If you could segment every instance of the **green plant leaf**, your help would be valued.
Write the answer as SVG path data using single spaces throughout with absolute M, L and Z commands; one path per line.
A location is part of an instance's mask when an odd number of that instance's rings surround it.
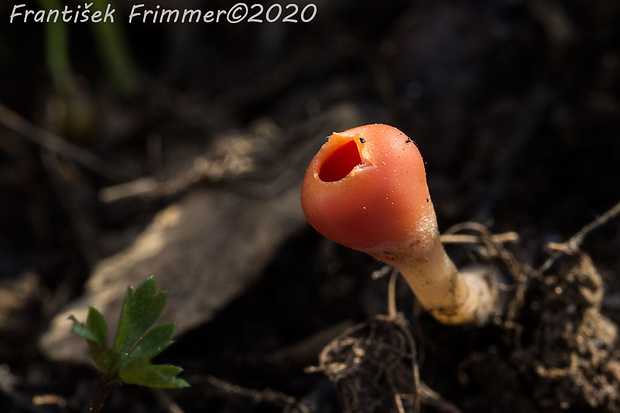
M 77 319 L 73 316 L 68 317 L 73 321 L 72 331 L 76 334 L 85 338 L 89 341 L 105 346 L 107 343 L 107 327 L 102 315 L 99 311 L 92 307 L 89 308 L 86 325 L 85 325 L 77 321 Z
M 175 323 L 165 323 L 160 325 L 156 326 L 151 329 L 141 338 L 130 352 L 127 358 L 127 362 L 140 357 L 151 359 L 161 352 L 171 344 L 173 343 L 172 338 L 175 327 Z
M 54 85 L 60 92 L 67 92 L 71 85 L 73 78 L 69 54 L 69 35 L 67 25 L 64 21 L 52 22 L 48 22 L 44 25 L 45 35 L 45 48 L 47 68 L 51 76 Z M 63 3 L 59 0 L 38 0 L 39 6 L 46 10 L 57 10 L 61 8 Z
M 156 294 L 157 288 L 157 284 L 153 277 L 149 277 L 143 283 L 139 285 L 134 293 L 133 288 L 128 288 L 120 317 L 117 335 L 115 341 L 114 347 L 119 353 L 123 354 L 128 353 L 138 340 L 150 329 L 161 313 L 165 304 L 166 298 L 166 292 Z
M 88 344 L 94 361 L 97 366 L 104 374 L 114 371 L 119 364 L 120 356 L 116 351 L 107 347 L 107 327 L 104 319 L 100 312 L 93 307 L 89 307 L 86 325 L 79 323 L 73 315 L 69 317 L 73 322 L 72 331 L 76 334 L 86 339 Z
M 125 383 L 161 388 L 170 388 L 168 389 L 189 387 L 189 385 L 185 380 L 175 377 L 183 370 L 176 366 L 166 364 L 158 365 L 150 364 L 148 358 L 140 357 L 135 359 L 124 367 L 120 372 L 120 378 Z
M 135 289 L 128 288 L 121 312 L 117 334 L 113 348 L 108 346 L 108 336 L 106 324 L 100 312 L 90 306 L 86 324 L 80 324 L 73 315 L 69 318 L 73 321 L 72 329 L 74 333 L 83 337 L 87 340 L 93 359 L 107 383 L 116 384 L 120 382 L 163 388 L 180 388 L 190 386 L 186 381 L 177 377 L 182 369 L 172 365 L 153 365 L 150 360 L 171 345 L 176 323 L 165 323 L 152 327 L 165 306 L 166 292 L 157 294 L 157 283 L 151 276 Z
M 93 359 L 95 363 L 99 369 L 104 375 L 107 374 L 117 372 L 121 363 L 122 358 L 120 354 L 113 349 L 103 346 L 91 341 L 88 341 L 89 348 L 91 352 Z

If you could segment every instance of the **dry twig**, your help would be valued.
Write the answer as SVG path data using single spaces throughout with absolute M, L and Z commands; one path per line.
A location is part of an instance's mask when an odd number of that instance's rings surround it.
M 295 397 L 268 388 L 261 390 L 252 389 L 240 386 L 221 379 L 214 376 L 209 375 L 204 377 L 205 382 L 217 388 L 223 392 L 247 398 L 254 400 L 256 402 L 267 402 L 283 406 L 288 412 L 309 413 L 308 407 L 298 402 Z
M 579 248 L 588 234 L 606 223 L 610 220 L 620 215 L 620 202 L 619 202 L 603 214 L 585 226 L 569 239 L 565 242 L 560 244 L 554 243 L 549 243 L 546 247 L 553 252 L 549 258 L 542 265 L 537 272 L 541 274 L 548 270 L 560 256 L 575 253 Z
M 54 153 L 61 155 L 102 176 L 114 181 L 119 181 L 127 177 L 127 172 L 119 167 L 108 162 L 83 148 L 72 144 L 55 134 L 47 130 L 34 125 L 21 116 L 4 105 L 0 103 L 0 123 L 19 134 L 22 137 Z

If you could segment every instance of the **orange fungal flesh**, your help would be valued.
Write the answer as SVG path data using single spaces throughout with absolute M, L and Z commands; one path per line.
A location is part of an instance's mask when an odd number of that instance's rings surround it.
M 354 167 L 358 165 L 362 162 L 356 143 L 352 140 L 338 148 L 330 155 L 325 160 L 320 166 L 319 177 L 322 181 L 329 182 L 334 182 L 344 178 L 346 176 L 352 171 Z
M 404 133 L 390 126 L 379 124 L 372 124 L 333 134 L 311 161 L 302 186 L 302 207 L 309 222 L 322 235 L 346 246 L 371 253 L 375 250 L 392 249 L 399 246 L 408 246 L 415 243 L 422 247 L 430 243 L 430 236 L 437 236 L 435 217 L 427 186 L 423 160 L 416 146 Z

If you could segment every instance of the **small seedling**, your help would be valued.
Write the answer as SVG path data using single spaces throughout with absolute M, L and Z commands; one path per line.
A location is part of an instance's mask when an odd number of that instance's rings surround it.
M 176 366 L 165 364 L 152 364 L 150 360 L 172 344 L 175 323 L 165 323 L 153 326 L 163 309 L 166 301 L 166 292 L 157 293 L 157 283 L 153 277 L 149 277 L 134 291 L 132 287 L 128 288 L 121 312 L 116 336 L 113 347 L 108 346 L 108 332 L 106 324 L 100 312 L 93 307 L 89 308 L 86 324 L 79 323 L 74 316 L 69 317 L 73 322 L 72 331 L 87 340 L 94 361 L 103 376 L 88 412 L 99 412 L 108 393 L 114 385 L 123 383 L 170 389 L 188 387 L 188 382 L 176 376 L 183 370 Z

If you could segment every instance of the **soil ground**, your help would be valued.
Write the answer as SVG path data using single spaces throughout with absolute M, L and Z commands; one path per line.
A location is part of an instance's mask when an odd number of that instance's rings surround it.
M 578 231 L 620 202 L 620 4 L 615 0 L 592 2 L 548 0 L 377 2 L 316 2 L 317 15 L 310 23 L 168 24 L 117 23 L 141 81 L 128 93 L 110 74 L 110 62 L 124 59 L 118 50 L 106 54 L 89 24 L 67 24 L 72 86 L 63 89 L 51 75 L 45 47 L 51 36 L 40 23 L 7 23 L 12 5 L 0 4 L 0 105 L 0 412 L 84 412 L 98 383 L 97 371 L 81 364 L 50 359 L 40 349 L 38 340 L 60 308 L 80 297 L 93 268 L 103 259 L 129 247 L 158 212 L 196 190 L 211 188 L 268 199 L 297 184 L 309 158 L 324 136 L 305 136 L 320 123 L 327 129 L 346 112 L 361 123 L 388 122 L 414 138 L 426 162 L 429 187 L 443 234 L 472 235 L 446 247 L 459 267 L 475 262 L 496 266 L 502 274 L 504 311 L 481 327 L 440 325 L 421 309 L 402 281 L 395 287 L 396 315 L 388 316 L 389 276 L 372 277 L 383 266 L 371 258 L 327 241 L 305 224 L 279 244 L 269 262 L 245 288 L 218 311 L 214 318 L 177 337 L 174 345 L 157 359 L 181 366 L 191 389 L 161 391 L 126 385 L 112 390 L 103 411 L 152 412 L 383 412 L 398 411 L 457 412 L 620 412 L 620 364 L 617 325 L 620 320 L 620 219 L 613 217 L 581 235 Z M 122 199 L 105 199 L 106 190 L 147 176 L 173 183 L 146 193 L 114 193 Z M 221 160 L 220 169 L 186 177 L 182 164 L 193 164 L 199 154 Z M 232 132 L 261 138 L 240 149 L 215 144 Z M 161 8 L 204 8 L 203 3 L 162 1 Z M 232 4 L 216 0 L 208 9 L 228 9 Z M 131 3 L 118 6 L 118 16 L 128 16 Z M 45 130 L 73 146 L 57 144 Z

